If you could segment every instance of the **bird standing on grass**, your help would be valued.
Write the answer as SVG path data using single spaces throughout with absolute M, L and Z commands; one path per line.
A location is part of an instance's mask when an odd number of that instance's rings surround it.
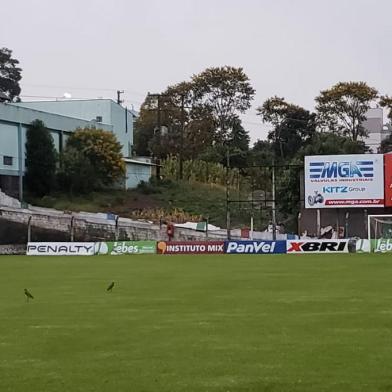
M 108 286 L 107 291 L 108 292 L 112 292 L 113 287 L 114 289 L 115 282 L 110 282 L 112 283 Z
M 24 293 L 26 297 L 27 303 L 29 300 L 30 299 L 34 299 L 34 296 L 26 289 L 24 289 Z

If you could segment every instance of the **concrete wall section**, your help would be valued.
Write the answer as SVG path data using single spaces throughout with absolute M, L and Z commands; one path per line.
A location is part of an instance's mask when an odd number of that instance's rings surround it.
M 60 211 L 45 209 L 21 209 L 6 207 L 0 208 L 0 244 L 21 243 L 26 243 L 27 239 L 27 224 L 31 216 L 31 232 L 33 241 L 70 241 L 71 226 L 72 218 L 74 218 L 74 241 L 90 241 L 115 240 L 115 225 L 114 221 L 109 221 L 105 219 L 89 218 L 82 214 L 67 214 Z M 160 227 L 151 223 L 135 221 L 130 219 L 120 218 L 119 221 L 118 240 L 169 240 L 166 231 L 166 226 Z M 206 238 L 204 233 L 186 229 L 180 229 L 176 228 L 174 240 L 205 240 Z M 225 234 L 220 238 L 217 237 L 213 239 L 224 239 Z

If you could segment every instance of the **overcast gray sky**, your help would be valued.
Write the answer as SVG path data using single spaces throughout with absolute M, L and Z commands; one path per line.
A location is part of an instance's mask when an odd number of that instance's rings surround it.
M 392 93 L 392 53 L 390 45 L 392 37 L 392 0 L 150 0 L 146 1 L 120 0 L 0 0 L 1 17 L 0 30 L 0 44 L 13 50 L 23 69 L 22 92 L 23 100 L 31 100 L 37 97 L 60 97 L 67 91 L 75 98 L 114 97 L 117 89 L 125 90 L 126 104 L 137 109 L 147 92 L 160 92 L 168 85 L 182 81 L 210 66 L 230 65 L 243 67 L 257 92 L 253 106 L 243 118 L 244 125 L 250 132 L 252 140 L 265 137 L 267 128 L 261 124 L 255 110 L 265 99 L 275 94 L 311 110 L 314 105 L 314 98 L 321 90 L 329 87 L 339 81 L 362 80 L 379 89 L 381 93 Z

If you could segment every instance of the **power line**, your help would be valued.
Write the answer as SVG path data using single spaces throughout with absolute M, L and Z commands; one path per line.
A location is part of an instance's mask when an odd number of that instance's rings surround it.
M 21 94 L 20 97 L 25 98 L 33 98 L 48 99 L 52 99 L 61 100 L 65 98 L 63 97 L 58 96 L 40 95 L 31 95 Z M 96 98 L 86 97 L 73 97 L 70 99 L 67 100 L 85 100 L 94 99 Z M 125 99 L 121 101 L 123 101 L 142 105 L 142 102 L 130 99 Z M 106 99 L 114 99 L 112 98 L 103 98 Z
M 25 83 L 21 82 L 22 86 L 23 86 L 54 89 L 57 88 L 65 89 L 80 90 L 102 91 L 106 91 L 115 92 L 117 91 L 117 88 L 94 87 L 75 87 L 71 86 L 51 85 L 45 85 L 35 84 Z M 132 90 L 131 88 L 125 88 L 125 93 L 130 93 L 138 95 L 145 97 L 148 94 L 137 91 Z

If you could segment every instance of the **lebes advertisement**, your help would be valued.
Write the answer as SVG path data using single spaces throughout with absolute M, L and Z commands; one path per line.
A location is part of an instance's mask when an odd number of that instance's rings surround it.
M 359 207 L 384 207 L 384 159 L 382 154 L 357 154 L 353 155 L 309 156 L 305 157 L 305 208 L 336 208 Z
M 95 254 L 123 255 L 126 254 L 156 254 L 156 241 L 118 241 L 116 242 L 100 242 L 95 244 Z

